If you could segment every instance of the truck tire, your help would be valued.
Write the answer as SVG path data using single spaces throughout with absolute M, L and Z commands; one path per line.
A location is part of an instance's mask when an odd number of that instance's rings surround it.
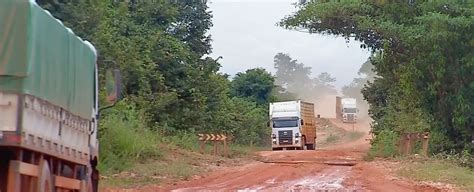
M 306 143 L 306 139 L 303 135 L 303 137 L 301 137 L 301 144 L 302 144 L 300 148 L 297 149 L 301 150 L 305 150 Z
M 53 192 L 54 190 L 53 186 L 54 188 L 53 179 L 50 170 L 49 165 L 47 160 L 41 160 L 40 163 L 39 167 L 38 180 L 38 186 L 37 184 L 38 190 L 36 191 L 41 192 Z

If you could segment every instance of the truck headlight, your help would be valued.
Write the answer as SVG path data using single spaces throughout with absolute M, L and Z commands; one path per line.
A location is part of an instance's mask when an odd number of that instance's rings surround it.
M 300 136 L 299 133 L 296 133 L 295 136 L 297 138 Z
M 276 137 L 276 135 L 274 134 L 272 134 L 272 138 L 275 139 Z

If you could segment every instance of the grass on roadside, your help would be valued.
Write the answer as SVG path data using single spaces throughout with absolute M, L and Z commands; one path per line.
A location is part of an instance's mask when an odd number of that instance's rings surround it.
M 401 176 L 417 181 L 429 181 L 445 183 L 453 184 L 462 188 L 467 191 L 474 191 L 474 171 L 464 167 L 458 166 L 452 163 L 440 160 L 425 160 L 421 162 L 403 162 L 401 168 L 396 172 Z
M 177 159 L 177 160 L 168 162 L 162 161 L 151 161 L 144 163 L 135 164 L 128 170 L 120 173 L 107 176 L 103 181 L 105 186 L 124 187 L 129 187 L 142 186 L 148 184 L 157 184 L 165 182 L 170 182 L 180 180 L 185 180 L 189 179 L 194 175 L 196 175 L 203 171 L 204 169 L 195 164 L 198 162 L 190 162 L 196 160 L 190 159 Z
M 194 144 L 183 142 L 180 146 L 175 143 L 182 138 L 175 137 L 162 139 L 170 142 L 168 144 L 160 144 L 159 149 L 163 155 L 157 159 L 149 159 L 143 162 L 137 162 L 123 169 L 119 172 L 110 172 L 106 174 L 102 184 L 106 187 L 130 187 L 141 186 L 149 184 L 164 184 L 181 180 L 186 180 L 190 179 L 194 176 L 210 170 L 214 167 L 230 165 L 242 163 L 241 159 L 251 155 L 258 151 L 263 149 L 259 147 L 251 147 L 234 144 L 229 144 L 229 157 L 215 156 L 212 155 L 213 146 L 209 144 L 206 147 L 206 154 L 199 154 L 199 145 L 195 142 Z M 187 144 L 187 147 L 182 146 Z M 222 144 L 219 148 L 222 149 Z
M 340 139 L 340 137 L 338 135 L 334 134 L 331 133 L 326 139 L 326 143 L 329 144 L 338 142 Z

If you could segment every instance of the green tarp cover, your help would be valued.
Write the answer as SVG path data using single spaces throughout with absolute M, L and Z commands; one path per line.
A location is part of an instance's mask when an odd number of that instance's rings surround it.
M 61 22 L 53 17 L 35 3 L 27 0 L 0 0 L 0 91 L 29 94 L 48 101 L 84 118 L 90 119 L 92 115 L 92 109 L 94 105 L 95 84 L 94 71 L 96 59 L 96 53 L 93 46 L 82 40 L 65 27 Z

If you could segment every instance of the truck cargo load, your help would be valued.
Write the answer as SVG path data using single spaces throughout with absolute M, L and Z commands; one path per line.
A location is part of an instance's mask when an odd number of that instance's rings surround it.
M 94 73 L 97 54 L 93 46 L 75 35 L 72 30 L 65 27 L 60 20 L 56 19 L 34 2 L 27 0 L 1 0 L 0 5 L 0 24 L 1 28 L 0 43 L 0 90 L 4 92 L 26 94 L 35 96 L 67 110 L 74 114 L 86 119 L 91 119 L 92 115 L 91 105 L 94 101 L 94 91 L 91 87 L 95 86 Z

